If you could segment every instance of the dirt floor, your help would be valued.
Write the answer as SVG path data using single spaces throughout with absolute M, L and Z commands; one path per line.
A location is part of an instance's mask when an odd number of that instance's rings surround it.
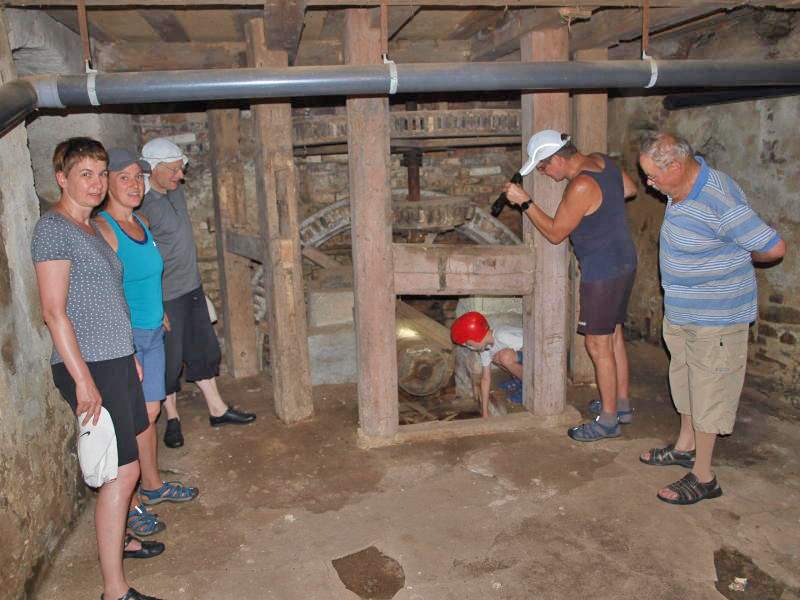
M 159 448 L 165 477 L 201 487 L 199 499 L 187 504 L 162 504 L 155 508 L 168 528 L 155 537 L 168 545 L 165 553 L 153 559 L 125 561 L 130 583 L 140 591 L 167 599 L 357 600 L 361 598 L 412 600 L 544 599 L 679 599 L 800 600 L 800 419 L 786 402 L 748 381 L 734 435 L 720 439 L 715 466 L 724 496 L 683 508 L 658 501 L 655 491 L 686 473 L 681 467 L 650 467 L 638 462 L 639 452 L 671 441 L 678 425 L 666 385 L 666 356 L 661 348 L 638 342 L 630 344 L 635 419 L 620 438 L 582 445 L 567 438 L 564 427 L 363 450 L 356 445 L 357 405 L 355 386 L 323 386 L 314 389 L 316 413 L 312 420 L 286 428 L 272 413 L 268 377 L 236 381 L 222 377 L 220 384 L 227 401 L 260 414 L 256 424 L 211 429 L 200 394 L 186 393 L 179 399 L 187 444 L 182 449 Z M 101 590 L 90 503 L 32 597 L 39 600 L 97 598 Z M 585 404 L 597 394 L 591 386 L 570 388 L 568 402 L 588 417 Z

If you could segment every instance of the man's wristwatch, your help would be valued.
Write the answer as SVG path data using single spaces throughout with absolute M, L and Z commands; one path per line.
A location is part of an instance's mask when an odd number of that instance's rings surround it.
M 516 208 L 522 213 L 524 213 L 533 203 L 532 199 L 529 199 L 523 203 L 516 205 Z

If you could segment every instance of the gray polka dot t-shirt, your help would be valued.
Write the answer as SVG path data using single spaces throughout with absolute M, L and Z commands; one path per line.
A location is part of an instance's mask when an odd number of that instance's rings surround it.
M 31 243 L 33 263 L 57 260 L 71 260 L 66 312 L 75 331 L 81 355 L 86 362 L 95 362 L 128 356 L 134 353 L 129 309 L 124 296 L 122 281 L 122 265 L 115 253 L 102 237 L 95 224 L 91 223 L 96 235 L 91 235 L 57 212 L 49 211 L 42 216 L 35 227 Z M 64 361 L 54 347 L 50 363 L 55 364 Z

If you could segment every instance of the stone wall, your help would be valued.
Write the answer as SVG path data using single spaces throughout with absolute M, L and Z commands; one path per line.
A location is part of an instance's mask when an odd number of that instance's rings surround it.
M 34 271 L 30 256 L 30 238 L 39 214 L 39 203 L 35 192 L 26 129 L 23 124 L 0 136 L 0 541 L 0 563 L 3 572 L 0 599 L 18 599 L 26 596 L 78 512 L 86 488 L 80 480 L 75 452 L 75 417 L 53 387 L 49 368 L 50 338 L 41 317 Z M 4 18 L 0 10 L 0 84 L 16 78 Z
M 642 131 L 649 129 L 672 131 L 686 138 L 711 166 L 731 175 L 745 191 L 751 204 L 764 220 L 778 230 L 789 247 L 782 264 L 757 270 L 759 293 L 759 318 L 751 329 L 750 372 L 785 390 L 787 399 L 800 404 L 800 353 L 797 348 L 800 335 L 800 274 L 797 250 L 800 239 L 800 205 L 797 201 L 800 173 L 796 167 L 800 149 L 800 139 L 797 135 L 797 120 L 800 113 L 800 96 L 795 96 L 670 111 L 663 108 L 661 95 L 615 98 L 609 104 L 609 149 L 620 157 L 629 172 L 637 173 L 637 144 Z M 700 59 L 731 58 L 731 48 L 736 48 L 736 57 L 757 59 L 792 58 L 800 54 L 800 34 L 796 26 L 800 21 L 795 12 L 743 9 L 713 29 L 699 30 L 678 38 L 664 39 L 653 49 L 655 57 Z M 628 215 L 639 254 L 640 264 L 629 313 L 628 331 L 654 341 L 660 340 L 660 324 L 663 312 L 658 276 L 658 237 L 665 204 L 663 198 L 645 190 L 643 180 L 637 198 L 628 204 Z

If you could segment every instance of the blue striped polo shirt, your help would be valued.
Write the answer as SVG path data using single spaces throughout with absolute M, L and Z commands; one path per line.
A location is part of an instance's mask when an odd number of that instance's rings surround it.
M 768 251 L 781 239 L 775 230 L 764 223 L 750 206 L 743 191 L 730 176 L 709 167 L 701 157 L 695 157 L 702 168 L 693 187 L 686 199 L 675 204 L 669 197 L 660 234 L 659 260 L 666 318 L 676 325 L 723 326 L 753 322 L 757 313 L 757 286 L 750 253 Z

